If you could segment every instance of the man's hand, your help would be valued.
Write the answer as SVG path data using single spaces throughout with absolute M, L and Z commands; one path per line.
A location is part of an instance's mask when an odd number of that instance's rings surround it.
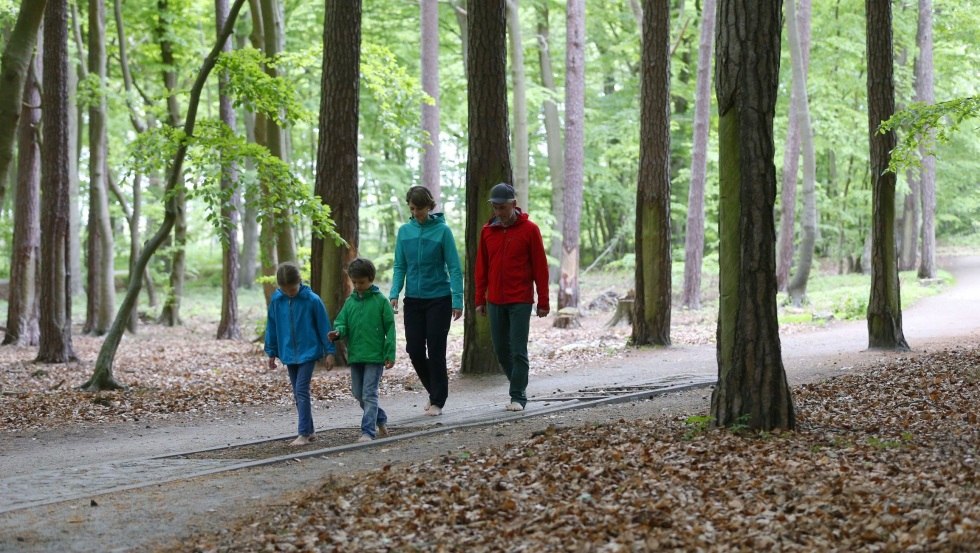
M 271 371 L 272 370 L 276 369 L 276 357 L 269 357 L 268 362 L 268 367 Z
M 455 321 L 460 319 L 463 313 L 463 309 L 453 309 L 452 312 L 453 320 Z
M 537 309 L 537 316 L 540 318 L 546 317 L 549 314 L 550 310 L 549 308 L 539 307 Z
M 399 300 L 396 298 L 390 300 L 390 303 L 392 307 L 395 314 L 399 313 L 398 312 L 398 308 Z
M 485 317 L 487 314 L 485 305 L 481 305 L 476 307 L 476 313 L 480 316 L 481 316 Z
M 332 342 L 338 340 L 340 336 L 339 332 L 335 330 L 331 330 L 327 335 L 328 339 Z

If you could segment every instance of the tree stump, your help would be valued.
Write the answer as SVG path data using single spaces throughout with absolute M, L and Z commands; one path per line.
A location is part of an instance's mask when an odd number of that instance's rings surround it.
M 567 307 L 559 310 L 555 321 L 553 324 L 554 328 L 568 329 L 571 328 L 580 328 L 581 324 L 579 320 L 580 312 L 577 307 Z
M 630 290 L 625 297 L 618 298 L 616 310 L 612 318 L 605 326 L 612 327 L 625 322 L 632 326 L 634 321 L 633 316 L 633 309 L 635 297 L 635 290 Z

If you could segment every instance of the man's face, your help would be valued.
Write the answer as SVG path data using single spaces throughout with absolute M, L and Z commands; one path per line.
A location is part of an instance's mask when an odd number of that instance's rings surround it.
M 298 293 L 301 287 L 301 283 L 293 283 L 295 284 L 281 285 L 280 284 L 279 288 L 286 296 L 291 298 L 295 297 Z
M 491 203 L 494 215 L 502 221 L 509 221 L 513 218 L 516 206 L 516 201 L 509 201 L 504 203 Z
M 367 277 L 359 277 L 355 278 L 351 278 L 352 283 L 355 290 L 361 293 L 365 292 L 369 290 L 373 284 L 373 280 Z

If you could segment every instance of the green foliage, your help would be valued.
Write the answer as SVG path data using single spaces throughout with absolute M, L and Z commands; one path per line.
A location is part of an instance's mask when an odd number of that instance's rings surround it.
M 687 428 L 684 435 L 684 439 L 689 440 L 705 434 L 708 430 L 713 420 L 712 416 L 702 415 L 688 416 L 684 421 L 684 423 Z
M 220 56 L 215 69 L 226 72 L 229 79 L 228 94 L 235 99 L 235 105 L 274 119 L 282 126 L 292 125 L 300 121 L 308 122 L 314 119 L 313 114 L 304 106 L 296 95 L 295 88 L 290 82 L 281 76 L 271 77 L 264 68 L 308 67 L 316 62 L 315 56 L 316 48 L 295 54 L 283 54 L 270 59 L 261 52 L 249 46 Z
M 896 113 L 881 125 L 879 133 L 902 129 L 903 133 L 898 145 L 891 153 L 889 170 L 895 172 L 913 166 L 919 165 L 919 151 L 921 147 L 926 155 L 935 155 L 937 145 L 948 143 L 963 121 L 980 116 L 980 96 L 971 96 L 932 104 L 915 102 L 907 108 Z

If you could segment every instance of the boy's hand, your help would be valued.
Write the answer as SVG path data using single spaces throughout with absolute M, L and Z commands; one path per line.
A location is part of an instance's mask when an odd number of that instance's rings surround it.
M 335 356 L 332 354 L 328 354 L 324 359 L 324 364 L 328 372 L 333 369 L 335 365 Z
M 271 371 L 272 370 L 276 369 L 276 357 L 269 357 L 268 362 L 268 367 Z
M 327 336 L 330 341 L 336 341 L 340 336 L 339 332 L 335 330 L 333 330 L 329 332 Z
M 391 369 L 394 365 L 394 361 L 390 360 L 385 360 L 384 365 L 385 369 Z

